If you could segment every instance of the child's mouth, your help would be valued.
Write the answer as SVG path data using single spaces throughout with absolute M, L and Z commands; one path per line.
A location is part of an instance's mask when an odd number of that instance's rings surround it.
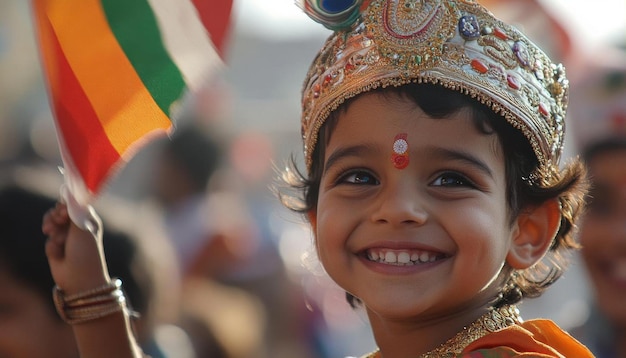
M 421 250 L 412 250 L 372 249 L 368 249 L 365 253 L 368 260 L 375 262 L 391 265 L 402 266 L 407 266 L 428 263 L 436 261 L 440 259 L 445 258 L 445 254 Z

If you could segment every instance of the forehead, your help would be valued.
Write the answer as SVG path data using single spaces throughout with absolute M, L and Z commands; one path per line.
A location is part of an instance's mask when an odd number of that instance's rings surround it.
M 401 133 L 406 135 L 410 155 L 422 164 L 431 163 L 439 158 L 436 154 L 446 152 L 466 153 L 481 160 L 498 172 L 504 168 L 503 149 L 494 131 L 481 131 L 472 116 L 472 111 L 465 109 L 459 110 L 443 118 L 430 117 L 412 100 L 402 96 L 389 96 L 374 92 L 358 96 L 334 118 L 326 132 L 326 144 L 321 164 L 323 168 L 332 155 L 334 162 L 337 158 L 337 153 L 353 153 L 345 158 L 366 158 L 390 163 L 390 157 L 396 136 Z M 354 148 L 360 148 L 357 152 Z
M 415 131 L 413 138 L 422 137 L 426 138 L 431 137 L 463 140 L 466 144 L 468 131 L 475 137 L 497 143 L 497 136 L 486 123 L 481 123 L 479 119 L 474 118 L 473 111 L 468 107 L 464 107 L 449 114 L 442 118 L 432 117 L 423 111 L 415 101 L 404 95 L 392 92 L 372 92 L 359 95 L 344 106 L 340 108 L 328 125 L 327 132 L 327 144 L 331 141 L 333 137 L 342 136 L 341 142 L 356 140 L 365 137 L 376 137 L 384 133 L 394 133 L 391 138 L 395 137 L 398 131 Z M 478 129 L 485 129 L 488 133 Z

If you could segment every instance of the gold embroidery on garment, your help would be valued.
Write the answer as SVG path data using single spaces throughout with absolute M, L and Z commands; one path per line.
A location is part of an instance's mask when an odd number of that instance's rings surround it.
M 514 306 L 504 306 L 504 307 L 493 309 L 479 318 L 454 336 L 435 349 L 419 356 L 419 358 L 438 358 L 453 357 L 462 352 L 470 344 L 480 338 L 488 334 L 522 322 L 518 309 Z M 380 353 L 378 349 L 362 357 L 363 358 L 381 358 Z

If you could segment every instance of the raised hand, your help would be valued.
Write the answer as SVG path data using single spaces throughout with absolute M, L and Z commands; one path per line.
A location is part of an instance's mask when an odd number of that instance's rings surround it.
M 93 233 L 79 228 L 70 219 L 66 205 L 58 202 L 57 205 L 46 212 L 43 219 L 42 230 L 48 237 L 45 248 L 53 278 L 58 286 L 68 294 L 84 291 L 101 286 L 110 280 L 103 251 L 102 238 L 102 223 L 96 215 L 93 219 L 94 227 Z
M 65 204 L 59 203 L 51 209 L 43 216 L 42 230 L 48 237 L 45 248 L 52 274 L 57 286 L 67 295 L 89 292 L 110 282 L 103 250 L 102 237 L 102 223 L 94 212 L 89 219 L 92 230 L 83 230 L 71 221 Z M 73 325 L 74 333 L 81 357 L 100 358 L 118 357 L 123 358 L 136 358 L 144 356 L 133 335 L 126 309 L 82 323 Z

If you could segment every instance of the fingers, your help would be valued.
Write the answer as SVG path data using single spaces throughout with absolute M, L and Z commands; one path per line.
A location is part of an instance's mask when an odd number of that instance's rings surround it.
M 65 255 L 65 250 L 64 241 L 61 239 L 54 240 L 50 239 L 45 243 L 45 252 L 47 257 L 51 260 L 57 260 L 62 259 Z
M 46 254 L 49 258 L 58 259 L 63 257 L 65 244 L 68 236 L 69 228 L 71 222 L 65 205 L 61 203 L 57 203 L 55 207 L 48 210 L 44 215 L 42 225 L 42 232 L 48 236 L 45 249 L 46 250 Z
M 48 210 L 44 215 L 42 225 L 42 229 L 43 233 L 49 236 L 55 236 L 60 232 L 67 231 L 70 223 L 70 219 L 65 204 L 57 203 L 55 207 Z

